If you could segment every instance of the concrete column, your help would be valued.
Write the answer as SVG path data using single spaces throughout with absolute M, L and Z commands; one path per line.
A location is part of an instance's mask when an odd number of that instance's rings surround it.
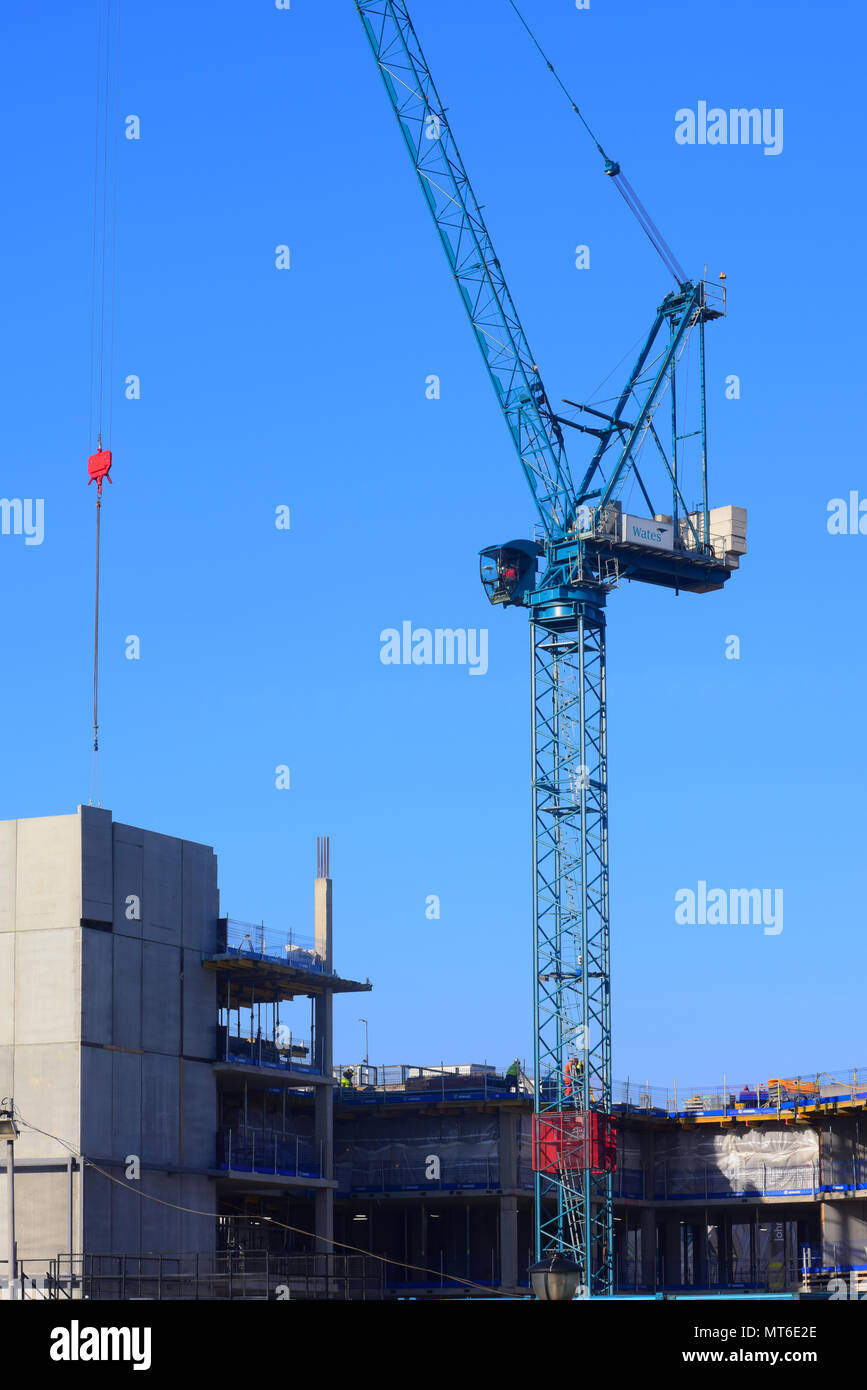
M 519 1275 L 517 1241 L 518 1234 L 517 1201 L 516 1196 L 500 1196 L 499 1203 L 500 1242 L 500 1286 L 505 1289 L 513 1290 L 517 1289 Z
M 640 1279 L 643 1286 L 650 1291 L 655 1291 L 657 1283 L 657 1223 L 655 1210 L 651 1208 L 641 1209 L 641 1258 Z
M 641 1259 L 640 1276 L 642 1284 L 651 1291 L 655 1291 L 659 1282 L 658 1240 L 657 1233 L 658 1218 L 656 1209 L 651 1208 L 641 1210 Z M 655 1188 L 655 1137 L 652 1130 L 641 1138 L 641 1151 L 643 1171 L 643 1184 L 642 1193 L 645 1199 L 654 1199 L 657 1195 Z
M 682 1281 L 681 1261 L 682 1251 L 682 1245 L 681 1226 L 679 1220 L 669 1217 L 664 1221 L 664 1243 L 663 1247 L 664 1261 L 664 1282 L 666 1286 L 679 1285 Z
M 718 1221 L 718 1241 L 720 1268 L 720 1282 L 730 1284 L 734 1282 L 732 1224 L 731 1212 L 721 1212 Z
M 329 972 L 332 968 L 332 904 L 333 886 L 331 878 L 316 878 L 314 885 L 314 920 L 315 952 L 322 957 Z
M 707 1222 L 705 1217 L 693 1226 L 693 1282 L 696 1287 L 703 1288 L 708 1287 L 708 1251 Z
M 324 993 L 316 996 L 314 1006 L 315 1043 L 322 1073 L 329 1078 L 329 1084 L 315 1086 L 314 1119 L 314 1138 L 322 1157 L 322 1177 L 333 1179 L 333 1118 L 334 1110 L 333 1087 L 330 1083 L 333 1067 L 333 996 L 329 988 Z M 315 950 L 322 958 L 329 974 L 332 968 L 332 882 L 330 878 L 316 878 L 314 888 L 314 908 Z M 331 1253 L 333 1249 L 333 1188 L 315 1190 L 315 1214 L 316 1253 Z
M 424 1209 L 421 1203 L 416 1204 L 409 1202 L 404 1209 L 406 1258 L 408 1265 L 425 1266 L 427 1262 L 425 1246 L 425 1218 Z M 417 1279 L 421 1280 L 427 1277 L 409 1268 L 407 1278 L 412 1281 Z
M 314 1131 L 316 1144 L 321 1146 L 322 1160 L 322 1176 L 329 1179 L 333 1178 L 333 1092 L 330 1086 L 317 1086 L 315 1094 Z M 333 1188 L 315 1190 L 315 1246 L 317 1253 L 331 1253 L 333 1249 Z
M 862 1201 L 824 1201 L 820 1206 L 823 1262 L 830 1267 L 838 1262 L 842 1265 L 864 1263 L 863 1255 L 867 1247 L 867 1204 Z
M 502 1191 L 499 1202 L 500 1283 L 503 1288 L 516 1289 L 518 1284 L 518 1250 L 517 1187 L 518 1183 L 517 1166 L 517 1138 L 516 1129 L 521 1117 L 514 1111 L 501 1106 L 499 1113 L 499 1185 Z

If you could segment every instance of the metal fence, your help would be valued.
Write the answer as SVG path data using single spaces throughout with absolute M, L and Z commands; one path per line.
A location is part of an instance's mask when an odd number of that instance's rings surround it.
M 14 1287 L 10 1296 L 16 1301 L 43 1301 L 71 1296 L 67 1285 L 57 1283 L 53 1260 L 49 1257 L 41 1259 L 18 1260 Z M 9 1280 L 9 1260 L 0 1260 L 0 1298 L 10 1299 Z
M 48 1297 L 102 1300 L 362 1300 L 382 1297 L 385 1288 L 382 1263 L 362 1255 L 274 1254 L 265 1250 L 206 1254 L 107 1254 L 61 1255 L 51 1262 Z

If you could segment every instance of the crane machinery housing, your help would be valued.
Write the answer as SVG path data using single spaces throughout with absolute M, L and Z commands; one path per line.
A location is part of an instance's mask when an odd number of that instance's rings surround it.
M 404 0 L 354 0 L 532 494 L 537 516 L 536 535 L 481 550 L 481 581 L 492 604 L 529 610 L 531 642 L 534 998 L 534 1128 L 536 1259 L 559 1254 L 576 1264 L 583 1296 L 605 1296 L 613 1291 L 612 1171 L 616 1147 L 611 1109 L 611 1055 L 605 603 L 611 590 L 628 579 L 694 594 L 722 589 L 746 550 L 746 513 L 742 508 L 708 506 L 705 326 L 726 314 L 725 284 L 686 277 L 615 162 L 596 143 L 610 176 L 676 282 L 660 302 L 622 389 L 612 400 L 587 404 L 564 401 L 579 418 L 555 410 L 529 345 Z M 590 441 L 584 465 L 572 475 L 565 442 L 567 427 Z M 697 343 L 698 368 L 690 380 L 685 368 Z M 640 513 L 623 505 L 636 488 Z

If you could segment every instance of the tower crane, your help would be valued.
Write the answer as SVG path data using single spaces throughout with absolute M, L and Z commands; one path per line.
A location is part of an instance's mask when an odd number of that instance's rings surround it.
M 537 510 L 535 535 L 481 550 L 481 580 L 491 604 L 528 609 L 531 641 L 534 1070 L 533 1163 L 535 1178 L 536 1259 L 559 1254 L 577 1265 L 584 1296 L 609 1295 L 614 1285 L 612 1189 L 615 1143 L 612 1111 L 606 667 L 606 605 L 609 593 L 627 579 L 695 594 L 722 589 L 747 548 L 744 509 L 708 506 L 705 389 L 705 325 L 725 315 L 725 284 L 685 276 L 614 161 L 605 156 L 605 173 L 614 181 L 676 282 L 661 300 L 622 389 L 610 401 L 581 404 L 564 400 L 572 414 L 555 409 L 528 341 L 404 0 L 354 0 Z M 586 443 L 584 465 L 572 472 L 565 442 L 567 428 Z M 685 379 L 688 348 L 698 340 L 697 390 Z M 638 492 L 640 512 L 627 511 L 623 502 Z M 694 484 L 700 500 L 683 495 Z

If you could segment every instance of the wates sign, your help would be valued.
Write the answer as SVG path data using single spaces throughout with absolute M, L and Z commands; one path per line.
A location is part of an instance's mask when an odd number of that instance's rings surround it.
M 622 518 L 622 538 L 625 543 L 669 550 L 673 550 L 673 525 L 624 514 Z

